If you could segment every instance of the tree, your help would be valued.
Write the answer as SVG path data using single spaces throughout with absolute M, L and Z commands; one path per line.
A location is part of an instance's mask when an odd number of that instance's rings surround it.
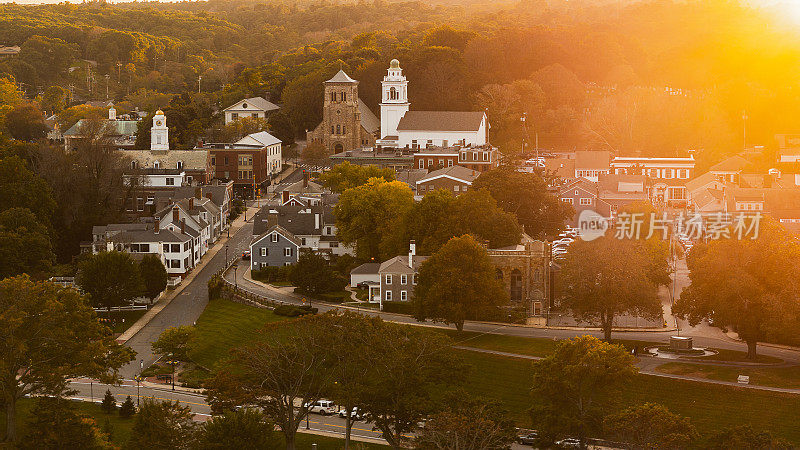
M 4 196 L 0 196 L 0 212 L 13 208 L 25 208 L 33 212 L 39 222 L 47 226 L 51 224 L 53 214 L 56 208 L 56 203 L 53 197 L 53 192 L 47 182 L 31 171 L 23 160 L 18 155 L 0 159 L 0 191 L 4 192 Z
M 459 331 L 463 330 L 464 320 L 487 320 L 497 316 L 500 306 L 508 303 L 509 298 L 502 281 L 497 279 L 496 271 L 489 258 L 485 248 L 470 235 L 451 239 L 419 267 L 419 282 L 414 291 L 415 316 L 419 321 L 428 318 L 454 324 Z
M 35 276 L 41 276 L 49 270 L 54 260 L 47 228 L 39 222 L 31 211 L 25 208 L 11 208 L 0 212 L 0 279 L 25 273 Z
M 195 333 L 195 328 L 192 326 L 180 326 L 176 327 L 170 327 L 163 331 L 156 341 L 151 344 L 152 350 L 155 354 L 163 356 L 169 356 L 175 360 L 185 361 L 189 359 L 189 352 L 191 348 L 191 343 Z
M 116 401 L 111 391 L 107 389 L 103 399 L 100 406 L 102 411 L 106 413 L 106 414 L 110 414 L 116 407 Z
M 309 249 L 301 249 L 301 253 L 297 262 L 290 273 L 290 280 L 295 287 L 296 285 L 298 292 L 312 295 L 316 295 L 343 290 L 348 283 L 348 280 L 331 266 L 330 261 L 320 254 Z
M 16 405 L 18 400 L 28 395 L 60 395 L 66 388 L 67 380 L 72 377 L 83 376 L 99 378 L 107 382 L 113 382 L 118 379 L 117 369 L 133 359 L 133 351 L 116 343 L 107 327 L 100 324 L 86 298 L 73 289 L 62 288 L 49 282 L 33 282 L 25 275 L 0 281 L 0 341 L 4 343 L 0 350 L 0 388 L 6 412 L 6 440 L 16 442 Z
M 459 392 L 457 397 L 452 395 L 443 403 L 448 406 L 443 411 L 436 413 L 429 417 L 424 426 L 413 440 L 414 448 L 424 450 L 478 450 L 483 449 L 492 450 L 507 449 L 516 440 L 516 429 L 514 421 L 509 417 L 507 412 L 499 408 L 497 404 L 471 398 L 463 392 Z
M 36 105 L 28 103 L 18 106 L 10 111 L 5 117 L 5 127 L 13 138 L 26 141 L 33 141 L 43 138 L 47 131 L 47 127 L 44 122 L 44 118 L 42 113 Z
M 225 449 L 236 450 L 245 448 L 259 450 L 269 450 L 279 448 L 280 436 L 274 431 L 274 426 L 262 413 L 255 409 L 246 408 L 236 411 L 228 411 L 221 415 L 215 416 L 204 424 L 200 431 L 197 448 L 205 450 L 220 450 Z
M 109 448 L 108 436 L 101 432 L 94 420 L 87 416 L 79 415 L 70 401 L 59 397 L 37 397 L 28 425 L 28 432 L 17 448 L 34 450 L 41 449 L 79 448 L 96 450 Z
M 102 252 L 88 257 L 79 263 L 76 282 L 90 297 L 94 305 L 108 308 L 122 306 L 130 302 L 142 293 L 142 281 L 138 266 L 128 253 L 113 251 L 108 252 Z
M 120 417 L 126 419 L 132 417 L 136 412 L 136 406 L 132 400 L 131 396 L 127 396 L 125 400 L 120 407 L 119 412 Z
M 57 114 L 64 110 L 67 104 L 69 97 L 69 91 L 60 86 L 54 85 L 47 88 L 42 95 L 37 98 L 43 110 L 50 114 Z
M 468 369 L 452 348 L 452 340 L 442 334 L 421 328 L 382 322 L 380 332 L 372 345 L 373 351 L 369 353 L 369 365 L 374 369 L 363 377 L 364 384 L 361 390 L 359 406 L 367 420 L 382 432 L 382 437 L 394 448 L 400 448 L 407 443 L 409 434 L 415 431 L 419 422 L 437 409 L 438 405 L 432 398 L 437 393 L 462 380 Z
M 153 300 L 166 288 L 168 280 L 168 274 L 162 262 L 158 256 L 154 254 L 146 254 L 139 263 L 139 269 L 142 278 L 144 289 L 144 295 Z
M 769 432 L 763 431 L 757 432 L 749 425 L 740 425 L 721 430 L 711 434 L 705 438 L 699 447 L 703 449 L 710 450 L 740 449 L 759 450 L 788 450 L 796 447 L 785 440 L 774 438 Z
M 537 237 L 541 234 L 555 236 L 563 229 L 565 221 L 571 217 L 574 213 L 572 206 L 561 201 L 548 191 L 547 185 L 540 175 L 519 172 L 508 166 L 502 166 L 482 174 L 474 181 L 472 189 L 486 188 L 504 211 L 514 214 L 526 233 L 533 237 Z
M 348 162 L 344 162 L 335 166 L 330 170 L 323 173 L 320 178 L 324 185 L 329 188 L 332 192 L 341 193 L 348 189 L 360 186 L 366 184 L 370 178 L 378 178 L 390 182 L 395 180 L 395 172 L 390 168 L 381 168 L 377 166 L 367 165 L 368 166 L 352 164 Z
M 314 165 L 319 165 L 327 163 L 329 155 L 327 150 L 323 144 L 319 142 L 310 142 L 301 150 L 300 157 L 303 162 Z
M 355 188 L 349 189 L 342 193 L 334 209 L 339 238 L 346 244 L 355 244 L 359 256 L 363 259 L 378 259 L 385 255 L 381 255 L 381 243 L 390 237 L 395 230 L 395 224 L 414 206 L 413 195 L 409 187 L 404 183 L 396 181 L 388 182 L 374 177 L 365 184 Z
M 671 412 L 665 407 L 658 404 L 647 403 L 628 408 L 618 413 L 608 416 L 604 420 L 604 427 L 607 433 L 618 441 L 631 445 L 633 449 L 654 450 L 668 450 L 689 448 L 698 438 L 698 433 L 688 418 L 682 417 Z
M 599 431 L 603 417 L 619 397 L 619 390 L 634 378 L 637 372 L 633 357 L 622 346 L 606 343 L 589 335 L 561 341 L 557 345 L 554 353 L 534 363 L 534 371 L 532 393 L 538 404 L 531 409 L 534 424 L 544 435 L 553 437 L 566 434 L 578 436 L 583 447 L 588 432 Z
M 188 406 L 181 406 L 179 402 L 161 401 L 145 398 L 142 403 L 134 422 L 130 439 L 128 443 L 128 448 L 145 450 L 154 448 L 185 449 L 194 448 L 195 439 L 198 426 L 192 419 L 193 415 Z
M 329 354 L 328 347 L 331 315 L 303 316 L 299 319 L 268 324 L 262 331 L 260 338 L 245 346 L 235 349 L 231 359 L 220 364 L 212 380 L 207 383 L 207 398 L 214 411 L 221 412 L 236 405 L 248 404 L 258 407 L 281 429 L 288 450 L 294 450 L 296 430 L 308 412 L 307 406 L 323 397 L 325 393 L 330 391 L 332 373 L 329 369 Z
M 745 237 L 738 239 L 735 233 L 711 241 L 702 255 L 686 259 L 690 270 L 690 285 L 683 290 L 673 310 L 677 316 L 687 318 L 693 326 L 707 317 L 712 326 L 725 329 L 731 326 L 747 344 L 749 360 L 757 357 L 757 343 L 765 339 L 771 326 L 790 317 L 800 317 L 796 301 L 800 292 L 800 245 L 795 237 L 791 236 L 776 222 L 762 218 L 756 240 Z
M 657 295 L 657 287 L 648 276 L 651 261 L 648 256 L 635 241 L 627 239 L 617 239 L 612 236 L 605 236 L 592 241 L 577 240 L 571 246 L 570 252 L 566 255 L 558 282 L 562 293 L 561 306 L 570 309 L 573 315 L 580 320 L 598 322 L 603 330 L 605 340 L 610 340 L 615 316 L 623 314 L 633 314 L 643 316 L 654 320 L 662 315 L 662 307 Z

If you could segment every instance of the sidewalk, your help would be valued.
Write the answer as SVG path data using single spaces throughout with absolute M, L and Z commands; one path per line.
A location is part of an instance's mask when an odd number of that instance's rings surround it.
M 223 236 L 209 249 L 200 262 L 181 282 L 174 290 L 166 290 L 162 295 L 160 300 L 152 307 L 135 323 L 115 340 L 120 343 L 125 343 L 143 328 L 176 297 L 182 293 L 186 286 L 192 283 L 201 270 L 207 265 L 220 250 L 224 249 L 225 245 L 228 241 L 229 237 Z M 231 235 L 235 235 L 238 230 L 245 224 L 245 214 L 241 214 L 230 224 L 230 229 Z M 251 217 L 258 211 L 258 207 L 248 207 L 246 216 Z

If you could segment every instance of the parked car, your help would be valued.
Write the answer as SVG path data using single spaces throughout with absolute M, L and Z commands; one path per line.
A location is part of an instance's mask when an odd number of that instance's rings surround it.
M 565 438 L 567 439 L 560 440 L 554 443 L 560 448 L 579 448 L 581 447 L 580 440 L 575 438 Z
M 362 289 L 368 289 L 369 287 L 369 282 L 365 281 L 362 281 L 356 285 L 357 288 Z
M 312 404 L 308 408 L 309 412 L 323 415 L 324 416 L 331 415 L 336 413 L 336 409 L 333 401 L 327 400 L 318 400 Z
M 358 407 L 354 407 L 351 412 L 351 419 L 356 420 L 361 420 L 362 416 L 359 412 Z M 346 418 L 347 414 L 347 412 L 346 408 L 341 408 L 338 413 L 339 417 L 344 418 Z
M 518 443 L 524 445 L 530 445 L 532 446 L 537 444 L 539 440 L 538 432 L 531 432 L 524 435 L 518 436 Z
M 251 254 L 250 250 L 245 250 L 242 254 L 242 260 L 250 260 L 251 256 Z

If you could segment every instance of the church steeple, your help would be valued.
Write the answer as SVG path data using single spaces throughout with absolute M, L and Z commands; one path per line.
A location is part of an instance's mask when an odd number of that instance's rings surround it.
M 168 128 L 166 124 L 166 118 L 162 110 L 157 110 L 153 119 L 153 125 L 151 128 L 151 150 L 169 150 L 168 133 Z
M 398 59 L 393 59 L 382 82 L 382 101 L 380 105 L 381 111 L 381 138 L 397 135 L 397 127 L 401 119 L 410 108 L 407 90 L 408 82 L 402 72 Z

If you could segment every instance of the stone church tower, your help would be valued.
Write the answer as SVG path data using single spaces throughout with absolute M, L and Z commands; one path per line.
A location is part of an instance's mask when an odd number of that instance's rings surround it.
M 308 142 L 321 142 L 327 150 L 329 154 L 333 154 L 374 145 L 376 135 L 381 124 L 375 116 L 358 97 L 358 82 L 347 75 L 344 71 L 340 70 L 334 77 L 324 83 L 323 121 L 312 131 L 308 132 Z

